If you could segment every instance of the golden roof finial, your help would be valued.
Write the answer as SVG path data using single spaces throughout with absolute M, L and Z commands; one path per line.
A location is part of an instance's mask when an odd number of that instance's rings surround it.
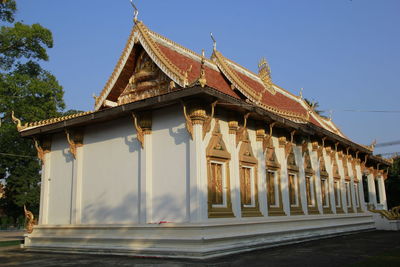
M 300 94 L 299 94 L 301 99 L 303 99 L 303 92 L 304 88 L 300 88 Z
M 271 75 L 271 70 L 269 65 L 266 59 L 263 57 L 258 64 L 259 71 L 258 75 L 263 82 L 266 89 L 272 93 L 273 94 L 275 94 L 275 90 L 273 89 L 273 85 Z
M 201 66 L 200 72 L 200 76 L 199 80 L 198 80 L 201 86 L 201 87 L 205 87 L 207 81 L 206 80 L 206 75 L 204 66 L 205 62 L 205 53 L 204 49 L 202 49 Z
M 20 130 L 22 129 L 22 125 L 21 120 L 16 117 L 15 118 L 14 111 L 11 112 L 11 117 L 13 121 L 17 126 L 17 129 Z

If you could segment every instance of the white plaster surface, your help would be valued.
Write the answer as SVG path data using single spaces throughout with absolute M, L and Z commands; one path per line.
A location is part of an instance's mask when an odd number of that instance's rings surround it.
M 153 112 L 153 124 L 152 128 L 153 150 L 153 161 L 152 198 L 152 222 L 166 221 L 173 222 L 183 222 L 188 220 L 189 210 L 189 196 L 191 188 L 189 188 L 189 135 L 185 126 L 185 122 L 181 105 Z
M 53 137 L 52 143 L 50 176 L 48 197 L 49 198 L 48 205 L 48 224 L 69 224 L 71 219 L 72 185 L 73 163 L 73 158 L 69 151 L 69 146 L 65 134 L 58 134 Z
M 84 142 L 82 185 L 82 224 L 109 224 L 136 223 L 138 220 L 138 186 L 139 164 L 140 145 L 137 140 L 134 127 L 132 122 L 129 117 L 86 128 Z

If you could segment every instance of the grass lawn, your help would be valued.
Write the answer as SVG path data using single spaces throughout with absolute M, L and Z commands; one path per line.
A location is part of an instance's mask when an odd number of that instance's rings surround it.
M 21 243 L 22 242 L 18 240 L 15 240 L 11 241 L 0 241 L 0 247 L 15 246 L 19 246 Z
M 353 265 L 354 267 L 359 266 L 367 267 L 372 266 L 383 266 L 387 267 L 396 266 L 396 267 L 400 266 L 400 248 L 396 248 L 385 251 L 384 253 L 374 256 L 370 257 L 365 260 Z

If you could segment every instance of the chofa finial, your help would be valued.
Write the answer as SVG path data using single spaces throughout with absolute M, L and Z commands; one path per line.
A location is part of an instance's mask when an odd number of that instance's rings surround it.
M 211 39 L 213 40 L 213 50 L 216 51 L 216 41 L 214 37 L 212 32 L 210 32 Z
M 139 12 L 137 8 L 133 2 L 133 0 L 130 0 L 130 2 L 132 6 L 134 9 L 134 21 L 136 24 L 138 20 L 138 16 Z
M 22 126 L 21 120 L 16 117 L 15 118 L 14 111 L 11 111 L 11 117 L 13 121 L 17 126 L 18 131 L 19 130 L 23 127 Z
M 300 88 L 300 94 L 299 94 L 301 99 L 303 99 L 303 92 L 304 88 Z

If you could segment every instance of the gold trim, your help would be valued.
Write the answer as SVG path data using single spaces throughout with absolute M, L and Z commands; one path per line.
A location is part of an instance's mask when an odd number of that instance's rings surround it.
M 26 220 L 25 225 L 26 230 L 28 234 L 31 234 L 33 231 L 33 226 L 35 225 L 35 221 L 33 213 L 31 211 L 27 210 L 25 204 L 24 207 L 24 212 Z
M 208 116 L 204 122 L 203 127 L 203 139 L 205 138 L 206 134 L 210 131 L 211 127 L 211 123 L 214 116 L 215 109 L 215 105 L 216 107 L 218 101 L 214 101 L 211 105 L 211 112 L 210 116 Z
M 81 130 L 75 130 L 73 134 L 71 134 L 71 132 L 66 129 L 65 128 L 65 132 L 67 139 L 67 141 L 69 145 L 69 150 L 72 155 L 73 155 L 74 159 L 76 159 L 77 152 L 77 148 L 82 146 L 83 144 L 83 131 Z
M 230 179 L 230 173 L 229 162 L 231 157 L 227 149 L 221 133 L 218 119 L 215 119 L 215 125 L 213 130 L 212 135 L 206 150 L 207 161 L 208 197 L 208 218 L 221 218 L 234 217 L 232 210 L 231 194 Z M 220 163 L 225 164 L 226 186 L 226 207 L 213 207 L 212 203 L 212 199 L 215 189 L 210 186 L 212 186 L 211 175 L 211 161 L 222 162 Z
M 223 74 L 232 82 L 236 88 L 248 98 L 254 102 L 257 103 L 261 102 L 262 94 L 255 91 L 250 87 L 243 81 L 241 79 L 237 74 L 233 72 L 226 62 L 224 56 L 218 51 L 214 50 L 213 55 L 212 57 L 216 59 L 216 61 L 215 62 L 220 69 Z

